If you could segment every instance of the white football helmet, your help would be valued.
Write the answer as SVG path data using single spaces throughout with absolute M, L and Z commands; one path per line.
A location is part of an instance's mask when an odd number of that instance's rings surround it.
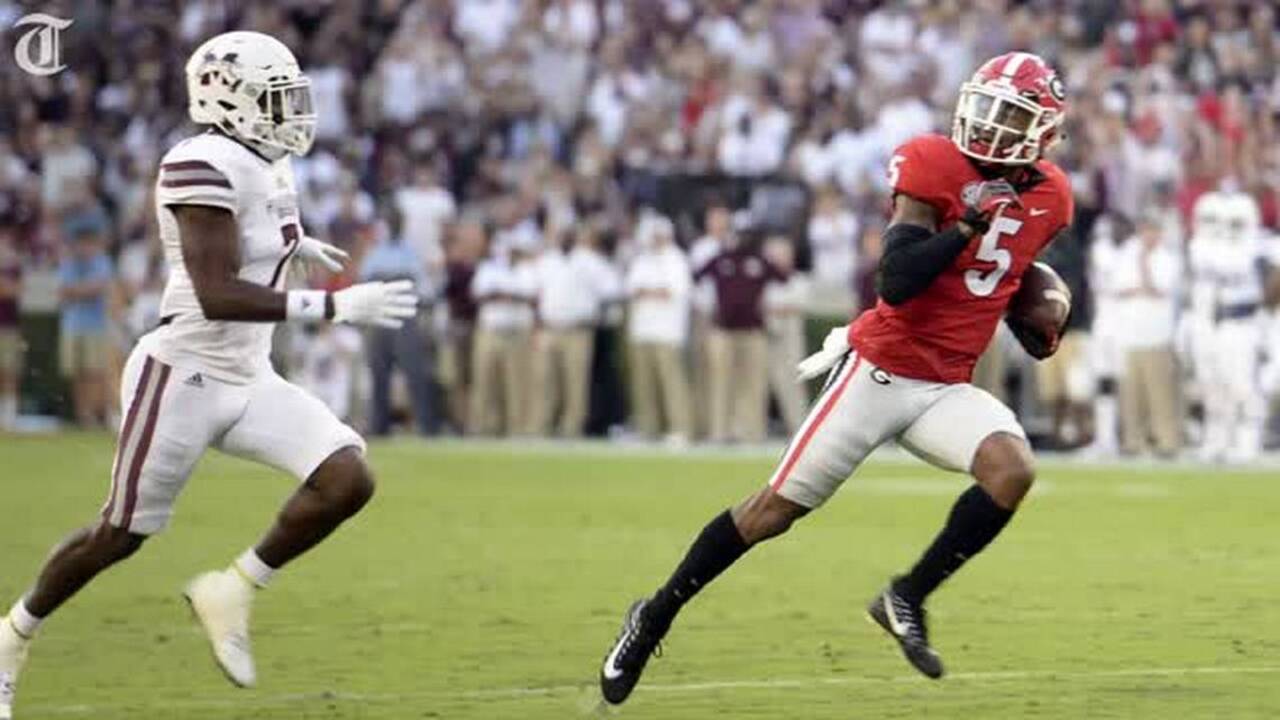
M 1252 245 L 1261 237 L 1261 213 L 1256 201 L 1250 194 L 1240 191 L 1236 191 L 1224 194 L 1225 226 L 1223 230 L 1225 240 L 1232 243 Z
M 1223 193 L 1216 191 L 1211 191 L 1200 196 L 1193 207 L 1192 218 L 1192 242 L 1211 241 L 1221 240 L 1226 230 L 1228 216 L 1227 199 Z
M 185 68 L 189 100 L 189 116 L 195 123 L 215 126 L 273 158 L 283 157 L 287 152 L 300 156 L 307 153 L 313 143 L 316 121 L 309 80 L 302 72 L 293 54 L 284 44 L 272 37 L 258 32 L 237 31 L 222 34 L 209 39 L 194 51 Z

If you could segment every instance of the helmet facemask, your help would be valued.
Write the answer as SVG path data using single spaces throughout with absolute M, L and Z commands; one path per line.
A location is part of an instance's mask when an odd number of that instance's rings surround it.
M 1060 119 L 1059 113 L 1013 91 L 988 84 L 969 82 L 962 86 L 954 118 L 952 139 L 963 153 L 976 160 L 989 163 L 1009 165 L 1033 164 L 1057 138 L 1057 129 Z
M 311 82 L 305 75 L 292 78 L 272 78 L 257 97 L 258 115 L 247 122 L 246 138 L 266 145 L 279 148 L 300 156 L 306 154 L 313 143 L 317 118 L 312 101 Z

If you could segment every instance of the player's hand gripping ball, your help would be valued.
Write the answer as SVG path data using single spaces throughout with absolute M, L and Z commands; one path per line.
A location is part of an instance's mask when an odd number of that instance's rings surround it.
M 1023 274 L 1020 287 L 1011 300 L 1006 313 L 1005 322 L 1028 353 L 1039 360 L 1049 357 L 1056 351 L 1070 312 L 1071 304 L 1071 293 L 1063 279 L 1047 264 L 1035 262 Z

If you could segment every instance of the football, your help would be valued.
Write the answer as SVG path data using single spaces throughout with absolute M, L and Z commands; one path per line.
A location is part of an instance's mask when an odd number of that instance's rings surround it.
M 1028 352 L 1039 360 L 1052 355 L 1069 316 L 1071 305 L 1071 293 L 1064 280 L 1047 263 L 1035 262 L 1024 272 L 1020 287 L 1011 300 L 1006 313 L 1006 322 Z

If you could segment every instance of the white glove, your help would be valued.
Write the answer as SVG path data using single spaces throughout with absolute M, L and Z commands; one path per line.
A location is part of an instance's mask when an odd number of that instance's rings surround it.
M 348 253 L 337 247 L 305 235 L 300 242 L 297 255 L 307 261 L 320 263 L 334 273 L 341 272 L 350 257 Z
M 413 291 L 413 283 L 409 279 L 387 282 L 377 281 L 357 284 L 333 293 L 334 311 L 333 322 L 371 325 L 393 329 L 397 329 L 417 313 L 418 296 Z
M 848 326 L 841 326 L 831 330 L 825 339 L 821 350 L 807 357 L 797 365 L 797 382 L 804 382 L 820 376 L 831 370 L 850 349 L 847 340 Z

